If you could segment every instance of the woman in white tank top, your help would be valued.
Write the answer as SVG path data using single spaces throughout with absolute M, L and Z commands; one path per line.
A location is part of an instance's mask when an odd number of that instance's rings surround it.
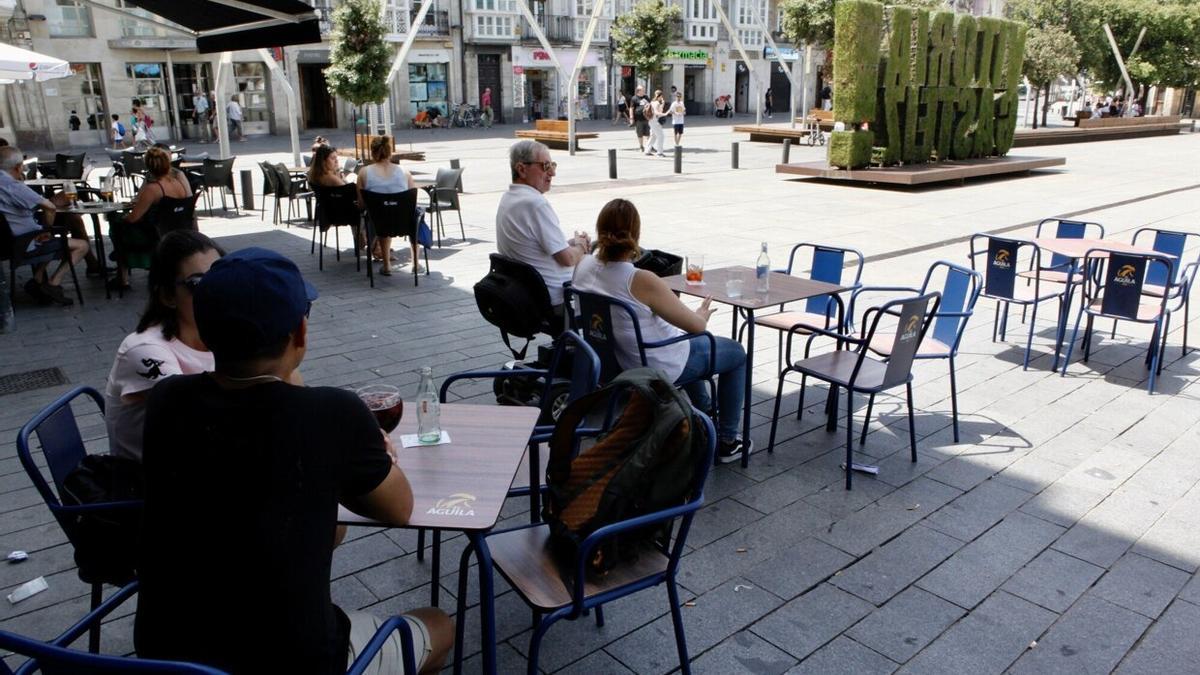
M 687 333 L 704 333 L 709 317 L 716 311 L 710 308 L 711 298 L 705 298 L 696 311 L 682 303 L 661 278 L 648 271 L 636 269 L 631 262 L 639 256 L 640 217 L 635 206 L 627 200 L 617 198 L 603 207 L 597 219 L 597 250 L 594 256 L 586 256 L 575 268 L 572 286 L 578 290 L 601 294 L 623 301 L 633 307 L 644 342 L 656 342 Z M 740 344 L 724 337 L 716 337 L 716 373 L 718 377 L 718 462 L 740 460 L 742 445 L 739 434 L 745 383 L 745 353 Z M 707 385 L 700 377 L 707 375 L 711 345 L 707 339 L 693 339 L 646 351 L 648 366 L 658 369 L 675 382 L 690 382 L 684 386 L 695 405 L 702 410 L 712 409 Z M 613 319 L 618 347 L 616 357 L 622 369 L 641 366 L 633 325 L 623 313 L 616 312 Z
M 360 208 L 364 208 L 361 192 L 365 191 L 379 193 L 395 193 L 407 191 L 413 187 L 411 175 L 402 167 L 391 162 L 392 146 L 391 136 L 381 136 L 372 140 L 370 148 L 373 161 L 359 170 L 356 181 L 358 187 Z M 392 237 L 377 237 L 382 260 L 379 274 L 387 276 L 392 274 L 391 253 L 390 245 Z M 412 260 L 417 274 L 423 271 L 418 261 L 418 239 L 414 235 L 411 239 Z

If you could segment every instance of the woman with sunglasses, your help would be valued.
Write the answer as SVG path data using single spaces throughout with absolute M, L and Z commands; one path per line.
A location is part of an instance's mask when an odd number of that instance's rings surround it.
M 224 252 L 215 242 L 197 231 L 181 230 L 167 233 L 159 242 L 152 256 L 149 273 L 149 299 L 134 333 L 125 338 L 119 348 L 107 381 L 105 392 L 106 421 L 112 453 L 140 461 L 142 454 L 142 433 L 146 397 L 153 386 L 171 375 L 207 372 L 214 370 L 214 359 L 200 338 L 193 314 L 191 291 L 209 268 Z

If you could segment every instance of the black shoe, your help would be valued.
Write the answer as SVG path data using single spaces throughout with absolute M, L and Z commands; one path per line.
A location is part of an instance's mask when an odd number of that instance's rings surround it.
M 41 290 L 51 302 L 64 306 L 70 306 L 74 304 L 74 300 L 66 296 L 61 286 L 46 284 L 41 284 Z
M 725 440 L 719 441 L 716 450 L 715 463 L 722 464 L 730 463 L 741 460 L 744 446 L 748 452 L 753 450 L 752 441 L 744 442 L 738 438 L 733 440 Z
M 122 284 L 119 278 L 114 276 L 109 278 L 106 283 L 106 287 L 108 291 L 129 292 L 133 289 L 129 283 Z
M 31 279 L 24 284 L 24 291 L 40 304 L 49 304 L 52 300 L 43 290 L 43 286 L 37 280 Z

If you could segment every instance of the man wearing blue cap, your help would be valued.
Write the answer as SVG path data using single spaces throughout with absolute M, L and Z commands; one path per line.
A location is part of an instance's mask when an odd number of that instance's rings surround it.
M 218 259 L 195 287 L 192 300 L 199 333 L 215 358 L 215 372 L 170 378 L 153 389 L 147 402 L 144 453 L 146 492 L 139 576 L 141 586 L 135 625 L 135 646 L 140 657 L 195 661 L 236 673 L 343 673 L 382 622 L 367 613 L 344 614 L 329 598 L 332 551 L 345 531 L 336 525 L 337 503 L 376 520 L 404 526 L 412 511 L 412 489 L 390 456 L 394 450 L 369 411 L 354 394 L 338 388 L 293 386 L 285 380 L 302 362 L 307 344 L 307 315 L 318 294 L 289 259 L 271 251 L 251 247 Z M 426 607 L 406 614 L 421 672 L 439 670 L 453 641 L 453 625 L 442 611 Z M 399 636 L 394 631 L 368 672 L 403 673 Z

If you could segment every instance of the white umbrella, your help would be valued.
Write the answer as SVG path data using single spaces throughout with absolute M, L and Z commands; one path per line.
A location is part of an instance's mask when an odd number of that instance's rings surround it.
M 66 77 L 73 74 L 67 61 L 10 45 L 0 43 L 0 82 L 22 80 L 43 81 Z

